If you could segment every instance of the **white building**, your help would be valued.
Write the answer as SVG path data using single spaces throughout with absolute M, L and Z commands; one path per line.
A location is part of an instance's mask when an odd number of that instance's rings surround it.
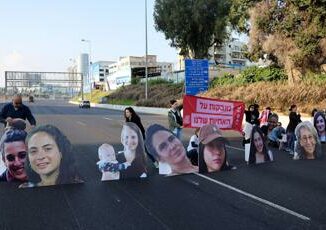
M 115 62 L 111 61 L 99 61 L 91 64 L 91 73 L 93 86 L 98 89 L 101 88 L 101 89 L 105 88 L 105 80 L 109 75 L 109 66 Z
M 131 84 L 131 80 L 135 77 L 144 78 L 145 76 L 145 56 L 128 56 L 124 57 L 120 57 L 118 61 L 109 65 L 109 75 L 107 78 L 107 85 L 109 90 L 113 90 L 124 85 Z M 168 62 L 157 62 L 157 55 L 147 55 L 148 71 L 148 77 L 160 76 L 172 72 L 173 64 Z
M 213 46 L 210 48 L 209 52 L 212 57 L 213 61 L 217 61 L 219 64 L 239 66 L 245 66 L 248 60 L 245 58 L 244 53 L 244 47 L 246 43 L 240 41 L 240 40 L 236 38 L 232 38 L 223 44 L 223 45 L 215 47 L 215 51 Z
M 219 64 L 229 66 L 227 67 L 241 68 L 247 65 L 248 65 L 249 61 L 244 56 L 244 51 L 243 49 L 246 44 L 245 42 L 241 42 L 239 39 L 235 38 L 230 38 L 232 39 L 227 40 L 223 45 L 215 47 L 213 46 L 209 49 L 209 53 L 211 57 L 209 61 L 210 65 L 210 71 L 216 72 L 216 61 Z M 180 70 L 184 70 L 185 66 L 184 65 L 184 57 L 179 55 L 178 60 L 177 69 Z

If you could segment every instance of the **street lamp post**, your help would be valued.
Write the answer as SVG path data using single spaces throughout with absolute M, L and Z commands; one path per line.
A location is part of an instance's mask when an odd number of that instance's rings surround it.
M 145 76 L 146 80 L 145 85 L 145 98 L 147 101 L 148 97 L 148 46 L 147 29 L 147 0 L 145 0 Z
M 83 42 L 85 42 L 89 44 L 89 56 L 88 71 L 88 78 L 90 82 L 90 102 L 92 98 L 92 86 L 91 71 L 91 53 L 92 49 L 91 44 L 91 40 L 83 39 L 80 40 Z

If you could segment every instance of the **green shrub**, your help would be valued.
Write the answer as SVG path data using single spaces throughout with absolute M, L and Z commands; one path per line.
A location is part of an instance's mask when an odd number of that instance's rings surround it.
M 172 83 L 164 79 L 156 79 L 154 80 L 150 80 L 149 79 L 148 84 L 152 86 L 154 85 L 164 84 L 168 84 Z
M 249 83 L 257 82 L 262 81 L 272 81 L 285 80 L 288 78 L 287 77 L 283 70 L 279 68 L 273 67 L 267 67 L 261 68 L 254 66 L 253 67 L 249 67 L 242 71 L 239 77 L 240 78 L 242 82 Z
M 140 83 L 140 77 L 133 77 L 131 80 L 131 84 L 134 85 L 138 85 L 136 84 Z

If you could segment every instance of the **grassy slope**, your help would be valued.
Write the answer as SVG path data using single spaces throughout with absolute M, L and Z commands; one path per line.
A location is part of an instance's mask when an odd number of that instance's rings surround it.
M 203 94 L 204 97 L 209 97 L 232 100 L 236 100 L 245 102 L 246 106 L 255 102 L 259 104 L 261 109 L 269 105 L 274 110 L 280 112 L 288 113 L 288 109 L 291 104 L 297 104 L 300 111 L 301 112 L 309 114 L 313 108 L 323 109 L 326 108 L 326 84 L 314 82 L 303 82 L 292 87 L 290 87 L 285 81 L 277 81 L 275 82 L 258 82 L 240 86 L 234 86 L 230 85 L 224 86 L 219 86 L 209 89 L 209 91 Z M 130 105 L 161 107 L 168 107 L 169 100 L 174 98 L 178 99 L 182 98 L 183 84 L 172 84 L 163 83 L 159 84 L 149 85 L 148 100 L 145 100 L 145 85 L 133 85 L 125 86 L 116 91 L 111 93 L 108 97 L 108 103 Z M 91 100 L 94 101 L 95 97 L 94 95 Z

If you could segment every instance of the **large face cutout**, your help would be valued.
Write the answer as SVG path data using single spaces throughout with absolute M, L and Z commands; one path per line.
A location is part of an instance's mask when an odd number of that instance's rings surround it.
M 253 138 L 254 144 L 258 153 L 263 153 L 263 149 L 264 145 L 263 140 L 260 134 L 258 133 L 260 132 L 255 132 L 253 136 L 254 140 Z
M 136 132 L 134 130 L 127 126 L 124 126 L 122 132 L 122 142 L 125 148 L 127 148 L 129 150 L 135 151 L 138 145 L 139 139 L 138 141 L 138 136 Z
M 27 154 L 26 152 L 27 150 L 25 143 L 22 141 L 16 141 L 14 142 L 5 143 L 4 146 L 4 160 L 3 158 L 6 167 L 7 167 L 9 174 L 16 179 L 21 181 L 25 181 L 27 178 L 24 165 L 26 160 Z
M 205 145 L 203 152 L 203 156 L 205 163 L 206 163 L 208 172 L 220 171 L 225 161 L 225 147 L 224 142 L 216 140 L 215 140 Z
M 307 129 L 305 128 L 301 128 L 300 131 L 300 144 L 304 150 L 305 152 L 306 157 L 309 158 L 313 157 L 313 155 L 315 151 L 316 146 L 316 142 L 315 138 L 311 132 Z
M 44 132 L 39 132 L 34 135 L 29 139 L 28 144 L 28 154 L 30 163 L 32 170 L 41 176 L 49 176 L 54 173 L 59 173 L 59 169 L 62 156 L 55 141 L 52 136 Z
M 167 163 L 172 166 L 180 163 L 186 158 L 186 154 L 185 149 L 183 145 L 180 140 L 171 133 L 167 131 L 159 131 L 153 135 L 153 146 L 154 146 L 159 158 L 159 161 Z
M 318 133 L 324 133 L 325 131 L 325 121 L 322 116 L 318 116 L 316 120 L 316 125 L 315 123 Z

